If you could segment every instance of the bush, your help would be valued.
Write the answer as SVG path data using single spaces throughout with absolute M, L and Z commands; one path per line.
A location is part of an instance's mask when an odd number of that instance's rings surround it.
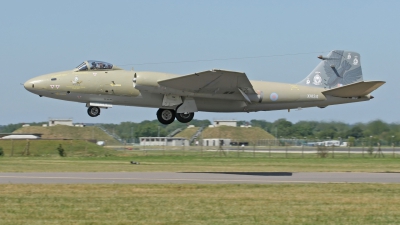
M 4 152 L 2 147 L 0 147 L 0 156 L 4 156 Z
M 371 145 L 367 150 L 368 154 L 371 155 L 373 154 L 374 150 L 374 149 Z
M 58 151 L 58 152 L 61 157 L 65 157 L 66 155 L 65 151 L 60 143 L 57 149 Z
M 326 158 L 328 155 L 329 151 L 327 147 L 325 146 L 318 145 L 317 148 L 317 155 L 322 158 Z

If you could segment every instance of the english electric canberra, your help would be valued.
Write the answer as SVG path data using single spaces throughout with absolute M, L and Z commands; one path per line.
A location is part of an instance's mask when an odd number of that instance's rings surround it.
M 258 81 L 250 81 L 245 73 L 215 69 L 182 76 L 158 72 L 127 71 L 107 62 L 92 60 L 85 61 L 72 70 L 48 74 L 32 78 L 24 83 L 24 87 L 29 91 L 42 97 L 85 103 L 89 116 L 94 117 L 99 116 L 102 108 L 110 108 L 114 105 L 121 105 L 158 108 L 157 115 L 158 120 L 164 124 L 170 124 L 176 119 L 183 123 L 190 122 L 197 111 L 214 112 L 250 112 L 317 107 L 323 108 L 330 105 L 367 101 L 374 98 L 369 94 L 385 83 L 384 81 L 363 81 L 360 55 L 356 52 L 337 50 L 333 50 L 326 57 L 318 56 L 321 61 L 315 69 L 303 80 L 295 84 Z

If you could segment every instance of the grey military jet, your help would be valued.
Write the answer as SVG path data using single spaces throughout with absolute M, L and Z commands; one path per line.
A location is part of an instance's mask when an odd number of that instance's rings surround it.
M 190 122 L 197 111 L 214 112 L 251 112 L 314 107 L 324 108 L 330 105 L 367 101 L 374 97 L 369 94 L 385 83 L 384 81 L 363 81 L 360 55 L 356 52 L 337 50 L 333 50 L 326 57 L 318 56 L 321 61 L 315 69 L 305 78 L 301 81 L 293 84 L 272 82 L 250 81 L 245 73 L 216 69 L 180 76 L 173 74 L 155 72 L 127 71 L 107 62 L 92 60 L 85 61 L 72 70 L 48 74 L 32 78 L 24 83 L 24 87 L 29 91 L 40 96 L 75 102 L 85 103 L 90 117 L 99 117 L 101 108 L 107 109 L 115 105 L 121 105 L 158 108 L 157 117 L 161 124 L 170 124 L 176 119 L 183 123 Z

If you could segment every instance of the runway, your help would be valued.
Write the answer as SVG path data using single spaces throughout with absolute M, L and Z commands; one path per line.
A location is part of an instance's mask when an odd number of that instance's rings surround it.
M 80 172 L 66 172 L 62 173 L 0 173 L 0 184 L 262 184 L 285 183 L 400 183 L 400 173 L 366 173 L 338 172 L 300 172 L 296 173 L 286 172 L 209 172 L 193 173 L 187 172 L 183 173 L 175 172 Z

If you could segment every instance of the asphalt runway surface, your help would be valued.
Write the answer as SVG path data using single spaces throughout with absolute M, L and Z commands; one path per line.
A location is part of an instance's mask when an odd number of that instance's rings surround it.
M 180 172 L 64 172 L 62 173 L 0 173 L 0 184 L 262 184 L 285 183 L 400 183 L 400 173 L 364 173 L 342 172 L 300 172 L 296 173 L 288 172 L 205 172 L 198 173 L 186 172 L 178 173 Z

